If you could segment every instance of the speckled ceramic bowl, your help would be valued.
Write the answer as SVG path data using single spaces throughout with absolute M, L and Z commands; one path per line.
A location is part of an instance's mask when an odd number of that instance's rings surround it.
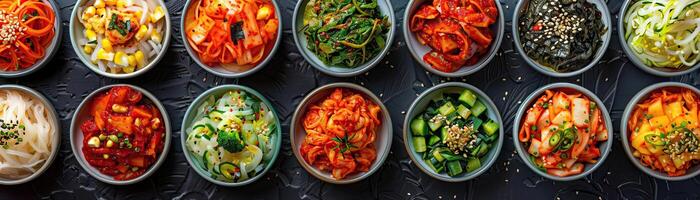
M 493 39 L 488 51 L 476 64 L 468 66 L 463 66 L 457 71 L 449 73 L 437 70 L 423 60 L 423 56 L 429 52 L 432 49 L 426 45 L 420 44 L 416 38 L 417 37 L 414 33 L 410 31 L 410 20 L 419 7 L 424 4 L 432 1 L 430 0 L 411 0 L 408 4 L 403 17 L 403 32 L 406 43 L 411 54 L 416 61 L 427 70 L 432 73 L 445 77 L 460 77 L 469 75 L 474 73 L 485 67 L 496 55 L 501 45 L 504 35 L 505 25 L 504 14 L 500 2 L 496 0 L 496 5 L 498 9 L 498 18 L 496 22 L 489 27 L 494 34 Z
M 295 43 L 300 53 L 305 59 L 309 63 L 318 70 L 329 75 L 339 77 L 349 77 L 361 74 L 369 70 L 381 62 L 384 56 L 388 53 L 391 48 L 395 33 L 396 26 L 396 22 L 394 14 L 394 10 L 390 1 L 388 0 L 377 0 L 379 9 L 383 15 L 388 17 L 388 21 L 392 24 L 387 34 L 386 45 L 378 55 L 376 55 L 370 60 L 354 68 L 350 68 L 338 66 L 331 66 L 324 63 L 318 59 L 316 55 L 307 48 L 307 40 L 305 35 L 302 31 L 303 23 L 304 8 L 310 0 L 299 0 L 294 11 L 292 25 L 292 31 Z
M 403 135 L 404 145 L 410 158 L 420 170 L 432 177 L 439 180 L 449 182 L 463 182 L 477 177 L 487 171 L 495 162 L 503 145 L 504 135 L 504 126 L 499 112 L 496 106 L 490 98 L 483 92 L 476 87 L 462 82 L 447 82 L 432 87 L 423 92 L 412 104 L 408 111 L 404 120 L 403 129 Z M 477 94 L 479 100 L 485 104 L 487 108 L 486 116 L 498 123 L 499 127 L 498 132 L 498 138 L 493 147 L 490 148 L 488 153 L 484 155 L 485 159 L 484 164 L 475 171 L 462 174 L 458 176 L 452 177 L 444 173 L 437 173 L 430 168 L 421 157 L 421 155 L 414 150 L 413 139 L 413 135 L 411 132 L 410 124 L 412 119 L 424 112 L 431 100 L 435 98 L 440 97 L 445 93 L 459 93 L 465 89 L 470 90 Z
M 549 76 L 556 77 L 569 77 L 581 74 L 593 67 L 598 63 L 605 53 L 608 48 L 611 38 L 611 33 L 612 25 L 610 13 L 605 1 L 599 0 L 586 0 L 590 3 L 595 4 L 602 15 L 602 22 L 607 28 L 606 32 L 602 37 L 602 44 L 597 50 L 593 58 L 589 64 L 577 70 L 569 72 L 556 72 L 532 59 L 524 52 L 520 38 L 519 29 L 518 29 L 520 17 L 529 4 L 530 0 L 522 0 L 517 3 L 512 21 L 512 32 L 515 45 L 518 52 L 529 65 L 538 71 Z
M 579 179 L 590 174 L 602 165 L 610 152 L 614 140 L 612 122 L 607 109 L 602 101 L 592 92 L 580 86 L 569 83 L 555 83 L 546 85 L 536 90 L 523 101 L 515 117 L 513 128 L 512 136 L 516 151 L 524 163 L 534 172 L 546 178 L 557 181 L 571 181 Z M 537 99 L 547 90 L 551 90 L 554 89 L 564 89 L 579 92 L 586 96 L 597 105 L 603 115 L 605 126 L 608 132 L 608 140 L 599 143 L 598 146 L 600 150 L 600 156 L 596 164 L 585 163 L 585 167 L 583 172 L 576 175 L 564 177 L 554 176 L 540 170 L 531 162 L 529 157 L 530 155 L 527 151 L 527 147 L 523 145 L 524 144 L 518 140 L 523 118 L 526 114 L 526 112 Z
M 625 19 L 626 13 L 630 6 L 639 0 L 625 0 L 621 7 L 620 14 L 617 25 L 618 29 L 618 34 L 619 40 L 623 50 L 631 62 L 640 69 L 646 72 L 657 76 L 668 77 L 677 76 L 687 74 L 694 71 L 700 67 L 700 62 L 686 69 L 679 70 L 675 69 L 663 68 L 654 68 L 648 65 L 641 61 L 635 52 L 631 49 L 626 41 L 625 36 Z
M 200 176 L 208 181 L 221 186 L 234 187 L 247 185 L 256 181 L 264 176 L 266 172 L 270 170 L 274 164 L 278 156 L 281 147 L 282 135 L 282 126 L 279 120 L 279 116 L 270 101 L 267 100 L 263 95 L 251 88 L 239 85 L 222 85 L 210 89 L 201 94 L 191 103 L 183 117 L 180 137 L 181 147 L 185 152 L 185 157 L 188 163 Z M 263 102 L 275 115 L 275 123 L 278 128 L 271 134 L 276 138 L 273 142 L 272 152 L 272 156 L 269 162 L 259 174 L 245 181 L 236 183 L 230 182 L 226 182 L 212 178 L 210 173 L 204 170 L 202 164 L 196 161 L 192 154 L 186 146 L 187 134 L 184 130 L 190 129 L 196 115 L 197 115 L 196 111 L 210 96 L 219 95 L 232 90 L 241 90 L 253 95 Z
M 45 50 L 45 54 L 43 58 L 39 60 L 33 65 L 28 68 L 16 71 L 4 71 L 0 70 L 0 78 L 13 78 L 20 77 L 28 75 L 37 71 L 43 67 L 50 62 L 57 51 L 61 41 L 62 35 L 62 27 L 60 15 L 60 7 L 56 4 L 54 0 L 44 0 L 45 3 L 49 3 L 53 10 L 55 16 L 54 29 L 54 36 L 50 43 Z
M 271 0 L 275 10 L 275 14 L 279 22 L 278 28 L 277 33 L 278 31 L 274 46 L 262 61 L 254 66 L 250 65 L 241 66 L 230 64 L 230 66 L 237 66 L 233 68 L 248 68 L 247 70 L 237 71 L 231 71 L 219 66 L 211 66 L 204 63 L 199 59 L 198 53 L 193 50 L 189 42 L 185 42 L 187 37 L 184 31 L 187 24 L 192 22 L 186 22 L 186 16 L 193 2 L 198 2 L 198 0 L 187 0 L 181 16 L 180 27 L 181 38 L 185 39 L 184 45 L 186 50 L 194 62 L 203 69 L 217 76 L 228 78 L 241 78 L 253 74 L 261 69 L 270 62 L 278 49 L 281 42 L 283 22 L 284 20 L 280 14 L 280 10 L 276 1 L 277 0 Z
M 629 102 L 624 111 L 620 129 L 622 143 L 625 150 L 626 154 L 634 165 L 646 174 L 659 179 L 670 181 L 680 181 L 689 179 L 695 177 L 700 174 L 700 165 L 696 164 L 687 170 L 687 174 L 680 176 L 670 176 L 664 172 L 654 170 L 646 166 L 642 165 L 641 161 L 633 155 L 633 148 L 630 143 L 629 134 L 627 124 L 630 119 L 632 113 L 637 104 L 647 99 L 652 92 L 665 88 L 681 88 L 688 89 L 699 95 L 700 95 L 700 90 L 693 86 L 684 83 L 676 82 L 663 82 L 648 86 L 637 93 Z
M 100 75 L 111 78 L 118 79 L 126 79 L 136 77 L 145 73 L 156 66 L 165 55 L 169 46 L 171 39 L 171 31 L 172 33 L 171 21 L 168 9 L 164 2 L 159 0 L 145 0 L 148 1 L 155 1 L 158 5 L 162 7 L 165 15 L 162 20 L 164 20 L 162 49 L 157 55 L 148 62 L 146 66 L 131 73 L 125 74 L 116 74 L 100 70 L 99 67 L 90 60 L 90 56 L 85 53 L 82 47 L 78 44 L 79 38 L 84 37 L 84 28 L 78 18 L 82 16 L 79 12 L 81 6 L 82 7 L 90 0 L 78 0 L 75 5 L 71 14 L 69 29 L 70 38 L 73 49 L 78 56 L 78 57 L 87 68 Z
M 380 99 L 369 90 L 356 84 L 350 83 L 334 83 L 322 86 L 309 93 L 299 104 L 295 111 L 291 122 L 290 137 L 292 151 L 300 164 L 308 173 L 319 179 L 329 183 L 338 184 L 344 184 L 355 183 L 368 177 L 378 170 L 387 157 L 390 151 L 393 132 L 392 123 L 389 112 Z M 381 107 L 381 124 L 377 133 L 374 145 L 376 148 L 376 159 L 372 164 L 369 171 L 350 174 L 342 180 L 337 180 L 331 177 L 330 173 L 326 171 L 322 171 L 306 162 L 300 153 L 301 144 L 304 140 L 306 136 L 306 132 L 303 126 L 303 119 L 308 108 L 313 105 L 326 98 L 335 88 L 340 88 L 349 89 L 362 95 Z
M 140 182 L 153 174 L 164 162 L 169 152 L 171 140 L 171 126 L 167 111 L 160 102 L 154 95 L 142 88 L 133 85 L 123 84 L 115 84 L 102 87 L 89 94 L 80 104 L 74 112 L 70 127 L 70 137 L 71 147 L 73 154 L 82 168 L 91 176 L 102 182 L 114 185 L 128 185 Z M 83 145 L 84 135 L 80 127 L 82 123 L 88 120 L 92 116 L 89 112 L 90 106 L 95 96 L 108 92 L 111 88 L 118 86 L 126 86 L 142 93 L 143 97 L 142 101 L 148 102 L 157 107 L 163 118 L 165 129 L 165 139 L 163 149 L 157 160 L 145 173 L 138 177 L 130 180 L 123 181 L 115 180 L 110 176 L 104 174 L 94 167 L 87 163 L 82 151 Z
M 55 110 L 55 109 L 50 101 L 40 93 L 30 88 L 19 85 L 7 84 L 5 85 L 0 85 L 0 90 L 12 90 L 17 91 L 21 93 L 39 101 L 44 105 L 47 110 L 48 115 L 48 120 L 53 123 L 55 128 L 51 134 L 52 135 L 51 148 L 51 153 L 42 166 L 31 175 L 20 179 L 12 179 L 0 178 L 0 185 L 16 185 L 26 183 L 35 179 L 43 174 L 51 165 L 55 159 L 58 153 L 59 147 L 60 149 L 61 134 L 60 132 L 61 126 L 58 120 L 58 115 Z

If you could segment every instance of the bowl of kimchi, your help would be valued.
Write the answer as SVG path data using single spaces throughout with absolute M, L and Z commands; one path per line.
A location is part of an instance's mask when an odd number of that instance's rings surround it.
M 352 83 L 334 83 L 319 87 L 304 98 L 296 109 L 291 122 L 290 137 L 292 151 L 301 165 L 310 174 L 319 179 L 329 183 L 338 184 L 347 184 L 360 181 L 368 177 L 378 170 L 389 154 L 393 135 L 391 119 L 388 111 L 379 98 L 366 88 Z
M 184 45 L 191 58 L 203 69 L 218 76 L 228 78 L 238 78 L 250 75 L 261 69 L 271 60 L 280 43 L 282 30 L 280 10 L 275 0 L 245 0 L 227 1 L 199 0 L 188 0 L 183 10 L 181 20 L 181 36 L 184 40 Z
M 611 150 L 613 133 L 612 122 L 604 104 L 594 93 L 580 86 L 569 83 L 553 83 L 542 87 L 535 91 L 523 101 L 516 115 L 513 128 L 513 140 L 515 148 L 523 162 L 536 173 L 546 178 L 557 181 L 570 181 L 579 179 L 591 173 L 601 166 Z
M 461 77 L 475 73 L 487 65 L 495 56 L 503 40 L 505 22 L 500 2 L 493 0 L 470 0 L 466 1 L 446 0 L 411 0 L 407 6 L 404 16 L 403 31 L 406 44 L 414 59 L 430 72 L 445 77 Z
M 71 123 L 71 131 L 70 138 L 72 151 L 78 162 L 89 175 L 105 183 L 116 185 L 127 185 L 137 183 L 145 179 L 154 173 L 164 161 L 168 153 L 171 139 L 171 127 L 167 112 L 157 98 L 144 89 L 129 84 L 116 84 L 102 87 L 93 92 L 85 98 L 75 111 Z
M 693 86 L 687 84 L 675 82 L 665 82 L 648 86 L 635 95 L 626 107 L 621 123 L 621 138 L 626 153 L 634 165 L 644 172 L 655 178 L 671 181 L 678 181 L 692 178 L 700 174 L 700 129 L 698 125 L 698 109 L 700 105 L 700 90 Z

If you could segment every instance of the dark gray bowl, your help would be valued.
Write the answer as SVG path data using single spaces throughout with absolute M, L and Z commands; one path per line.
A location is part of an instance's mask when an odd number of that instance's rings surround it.
M 612 28 L 611 16 L 605 1 L 599 0 L 588 0 L 586 1 L 595 4 L 602 15 L 602 22 L 607 27 L 607 31 L 602 37 L 602 44 L 598 49 L 593 59 L 589 64 L 575 71 L 567 72 L 556 72 L 532 59 L 524 52 L 520 39 L 518 26 L 521 13 L 529 4 L 530 0 L 522 0 L 517 3 L 512 21 L 512 32 L 515 45 L 518 52 L 529 65 L 538 71 L 549 76 L 556 77 L 571 77 L 583 73 L 597 64 L 603 56 L 609 45 L 611 38 L 611 26 Z
M 338 66 L 329 66 L 318 59 L 316 55 L 307 48 L 307 42 L 306 37 L 301 30 L 303 23 L 304 8 L 309 1 L 310 0 L 299 0 L 294 11 L 292 25 L 292 31 L 295 43 L 297 48 L 306 61 L 318 70 L 326 74 L 337 77 L 352 77 L 364 73 L 380 63 L 383 58 L 389 51 L 394 38 L 396 26 L 397 26 L 394 14 L 394 10 L 389 0 L 376 0 L 381 13 L 388 17 L 389 22 L 391 23 L 391 27 L 388 33 L 385 47 L 380 53 L 370 60 L 365 63 L 354 68 L 350 68 Z
M 60 15 L 60 7 L 56 4 L 54 0 L 44 0 L 45 3 L 49 3 L 52 8 L 55 16 L 54 29 L 54 36 L 50 44 L 46 47 L 44 58 L 40 59 L 33 65 L 28 68 L 16 71 L 0 71 L 0 78 L 13 78 L 20 77 L 28 75 L 37 71 L 46 65 L 50 61 L 57 51 L 62 37 L 62 27 Z
M 463 182 L 477 177 L 487 171 L 495 162 L 499 154 L 503 144 L 504 132 L 504 128 L 500 113 L 491 99 L 483 92 L 476 87 L 462 82 L 447 82 L 432 87 L 422 93 L 412 104 L 408 111 L 404 120 L 403 132 L 404 145 L 410 158 L 420 170 L 432 177 L 439 180 L 449 182 Z M 413 136 L 410 129 L 410 124 L 411 120 L 424 111 L 432 99 L 441 95 L 446 92 L 459 92 L 465 89 L 468 89 L 476 93 L 479 99 L 484 103 L 488 109 L 487 114 L 489 118 L 495 120 L 499 126 L 498 140 L 485 156 L 487 157 L 485 164 L 475 171 L 470 173 L 465 173 L 460 176 L 455 177 L 451 177 L 445 174 L 436 173 L 427 166 L 419 154 L 415 152 L 412 140 Z
M 90 56 L 86 54 L 77 42 L 79 37 L 83 37 L 83 26 L 78 19 L 81 15 L 78 11 L 81 6 L 88 2 L 88 0 L 77 0 L 71 14 L 69 29 L 69 33 L 73 49 L 78 56 L 78 57 L 87 68 L 100 75 L 111 78 L 118 79 L 126 79 L 135 77 L 145 73 L 156 66 L 165 55 L 169 46 L 171 39 L 171 34 L 172 30 L 171 25 L 170 14 L 164 1 L 156 0 L 143 0 L 146 1 L 154 1 L 163 8 L 164 16 L 163 38 L 162 49 L 156 56 L 156 57 L 149 61 L 145 67 L 128 74 L 116 74 L 105 71 L 101 71 L 97 65 L 92 63 Z
M 271 51 L 266 55 L 265 59 L 261 62 L 249 69 L 245 71 L 241 72 L 235 72 L 227 70 L 219 66 L 210 66 L 204 63 L 200 60 L 198 55 L 192 48 L 186 38 L 188 38 L 183 30 L 185 30 L 186 21 L 185 23 L 187 11 L 195 0 L 187 0 L 183 9 L 180 24 L 180 29 L 181 37 L 183 41 L 186 51 L 195 62 L 196 64 L 205 70 L 217 76 L 228 78 L 241 78 L 253 74 L 261 69 L 269 63 L 272 58 L 279 47 L 281 39 L 283 22 L 282 16 L 280 14 L 280 10 L 276 1 L 275 0 L 271 0 L 274 7 L 276 16 L 279 21 L 278 32 L 275 43 Z
M 431 48 L 418 42 L 414 33 L 410 31 L 410 20 L 413 15 L 420 5 L 422 5 L 430 0 L 411 0 L 408 4 L 404 14 L 403 29 L 404 39 L 413 58 L 425 68 L 425 69 L 434 74 L 445 77 L 460 77 L 472 74 L 487 66 L 490 61 L 494 58 L 500 47 L 504 36 L 505 23 L 503 10 L 499 1 L 495 0 L 498 11 L 498 18 L 495 24 L 492 24 L 489 28 L 494 32 L 492 44 L 490 45 L 488 53 L 479 60 L 476 64 L 469 66 L 463 66 L 457 71 L 449 73 L 440 71 L 435 69 L 423 60 L 423 56 L 429 52 Z
M 264 176 L 265 173 L 271 169 L 278 156 L 281 147 L 282 135 L 281 131 L 282 127 L 277 113 L 272 105 L 263 95 L 251 88 L 239 85 L 222 85 L 210 89 L 201 94 L 191 103 L 183 117 L 181 128 L 181 133 L 180 139 L 181 147 L 184 151 L 185 157 L 188 163 L 200 176 L 208 181 L 221 186 L 234 187 L 247 185 L 254 182 Z M 272 157 L 261 173 L 257 174 L 256 176 L 242 182 L 232 183 L 234 182 L 226 182 L 212 178 L 210 173 L 202 169 L 201 163 L 195 161 L 191 152 L 187 150 L 186 143 L 188 133 L 182 130 L 188 130 L 193 122 L 194 118 L 197 114 L 196 111 L 207 99 L 209 97 L 213 95 L 219 95 L 232 90 L 241 90 L 253 95 L 262 101 L 274 113 L 276 122 L 277 129 L 273 133 L 277 139 L 273 144 L 273 153 Z
M 677 76 L 687 74 L 694 71 L 700 67 L 700 62 L 691 67 L 686 69 L 681 70 L 677 70 L 661 68 L 656 68 L 649 66 L 640 60 L 635 52 L 631 49 L 626 41 L 625 36 L 625 18 L 627 10 L 632 4 L 639 0 L 625 0 L 621 7 L 620 14 L 617 25 L 618 27 L 618 37 L 623 50 L 631 62 L 640 69 L 646 72 L 657 76 L 668 77 Z
M 512 136 L 516 151 L 524 163 L 534 172 L 546 178 L 556 181 L 573 181 L 584 177 L 590 174 L 602 165 L 610 152 L 614 140 L 613 135 L 612 121 L 607 109 L 602 101 L 592 92 L 578 85 L 567 83 L 555 83 L 546 85 L 536 90 L 524 100 L 520 106 L 513 122 L 513 134 Z M 564 89 L 564 88 L 578 91 L 590 98 L 599 108 L 601 110 L 608 133 L 608 140 L 598 144 L 601 154 L 596 164 L 590 164 L 586 163 L 584 170 L 581 174 L 571 176 L 563 177 L 554 176 L 540 170 L 530 161 L 527 149 L 518 139 L 521 123 L 525 113 L 536 100 L 548 89 Z
M 82 101 L 74 112 L 70 127 L 71 132 L 70 135 L 71 148 L 75 157 L 82 168 L 93 177 L 102 182 L 114 185 L 128 185 L 140 182 L 153 174 L 164 162 L 170 149 L 171 137 L 171 126 L 167 111 L 156 97 L 145 89 L 133 85 L 125 84 L 114 84 L 101 87 L 90 94 Z M 89 106 L 94 97 L 107 91 L 116 86 L 126 86 L 142 93 L 143 95 L 143 100 L 150 102 L 156 107 L 157 107 L 163 118 L 165 129 L 165 139 L 162 153 L 159 155 L 158 159 L 145 173 L 138 177 L 130 180 L 121 181 L 115 180 L 111 177 L 103 174 L 98 170 L 89 164 L 87 162 L 82 152 L 83 142 L 84 136 L 80 127 L 83 122 L 89 119 Z
M 61 135 L 60 130 L 61 126 L 58 120 L 58 115 L 56 112 L 54 107 L 50 101 L 40 93 L 28 87 L 23 86 L 19 85 L 9 84 L 4 85 L 0 85 L 0 90 L 13 90 L 18 91 L 39 101 L 43 103 L 49 114 L 48 119 L 50 122 L 54 124 L 54 131 L 50 134 L 52 134 L 51 149 L 52 147 L 51 153 L 42 166 L 33 174 L 29 176 L 19 179 L 10 179 L 0 178 L 0 185 L 17 185 L 21 184 L 26 183 L 35 179 L 40 176 L 50 167 L 52 163 L 55 159 L 58 153 L 60 147 Z
M 393 134 L 392 123 L 389 112 L 380 99 L 367 89 L 356 84 L 343 82 L 341 83 L 334 83 L 322 86 L 309 93 L 299 104 L 295 111 L 291 121 L 290 136 L 290 142 L 292 147 L 292 151 L 300 164 L 308 173 L 319 179 L 329 183 L 338 184 L 344 184 L 355 183 L 368 177 L 378 170 L 382 164 L 386 159 L 390 152 L 392 137 Z M 366 98 L 368 98 L 381 107 L 382 113 L 381 117 L 382 121 L 376 136 L 375 143 L 377 157 L 371 166 L 368 172 L 355 173 L 346 177 L 341 180 L 334 179 L 329 172 L 322 171 L 313 166 L 309 165 L 299 153 L 301 146 L 306 134 L 302 124 L 307 108 L 327 97 L 335 88 L 341 88 L 350 89 L 361 94 Z
M 656 178 L 669 181 L 680 181 L 692 178 L 700 174 L 700 165 L 695 165 L 688 169 L 686 174 L 682 176 L 677 176 L 673 177 L 664 172 L 654 170 L 646 166 L 642 165 L 639 159 L 633 156 L 632 150 L 627 129 L 627 123 L 630 119 L 630 116 L 638 103 L 645 100 L 651 92 L 655 91 L 662 88 L 681 88 L 688 89 L 699 95 L 700 95 L 700 90 L 693 86 L 684 83 L 676 82 L 663 82 L 661 83 L 653 84 L 643 89 L 636 94 L 627 105 L 624 111 L 620 129 L 623 146 L 628 157 L 635 166 L 645 173 Z

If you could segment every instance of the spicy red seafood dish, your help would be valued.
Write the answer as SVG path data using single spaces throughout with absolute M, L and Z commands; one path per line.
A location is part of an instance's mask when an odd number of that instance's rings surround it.
M 105 175 L 111 176 L 116 180 L 129 180 L 134 179 L 142 175 L 157 161 L 163 150 L 165 137 L 165 130 L 163 118 L 157 107 L 143 99 L 143 93 L 127 86 L 115 86 L 108 91 L 95 97 L 88 105 L 90 117 L 80 127 L 84 135 L 82 152 L 87 162 Z

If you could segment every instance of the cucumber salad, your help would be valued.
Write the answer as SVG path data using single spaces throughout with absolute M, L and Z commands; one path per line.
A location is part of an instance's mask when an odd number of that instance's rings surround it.
M 438 174 L 444 173 L 452 177 L 472 172 L 480 168 L 485 160 L 487 154 L 498 138 L 499 123 L 487 116 L 487 106 L 471 91 L 466 89 L 460 93 L 446 93 L 430 102 L 426 110 L 411 120 L 410 127 L 414 149 L 431 169 Z
M 270 162 L 273 156 L 273 146 L 278 139 L 275 133 L 277 127 L 275 114 L 268 106 L 256 97 L 241 90 L 232 90 L 220 95 L 211 95 L 196 111 L 194 122 L 187 130 L 186 148 L 195 161 L 215 179 L 227 182 L 242 182 L 260 174 Z

